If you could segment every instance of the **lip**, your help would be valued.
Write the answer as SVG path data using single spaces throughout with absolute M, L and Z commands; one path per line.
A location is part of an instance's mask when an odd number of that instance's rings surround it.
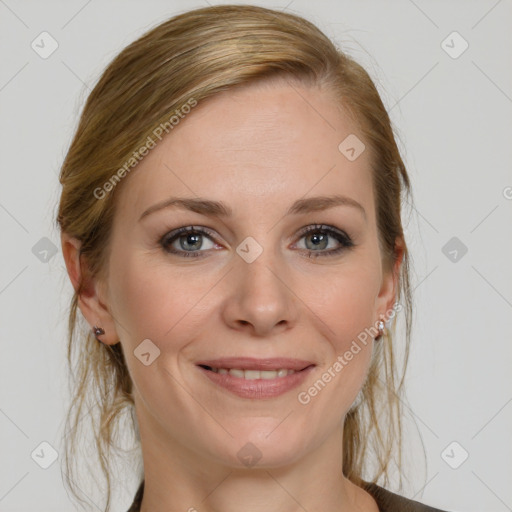
M 302 360 L 281 358 L 276 359 L 228 358 L 220 360 L 204 361 L 197 363 L 198 369 L 213 383 L 242 398 L 257 399 L 263 399 L 277 397 L 301 385 L 315 368 L 315 364 Z M 248 380 L 227 374 L 219 374 L 213 371 L 206 369 L 199 365 L 221 368 L 241 368 L 251 370 L 277 370 L 282 368 L 295 370 L 296 373 L 273 379 L 260 379 Z
M 212 360 L 205 360 L 196 362 L 197 365 L 207 366 L 215 368 L 237 369 L 258 370 L 270 370 L 289 369 L 297 371 L 300 371 L 315 364 L 311 361 L 308 361 L 299 359 L 287 358 L 266 358 L 262 359 L 246 357 L 228 357 Z

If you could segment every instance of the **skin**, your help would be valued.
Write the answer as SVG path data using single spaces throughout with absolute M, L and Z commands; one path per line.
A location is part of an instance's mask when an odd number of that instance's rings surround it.
M 134 385 L 134 396 L 146 476 L 142 512 L 198 510 L 211 511 L 378 511 L 374 498 L 342 476 L 342 421 L 366 379 L 374 342 L 372 338 L 307 406 L 298 402 L 297 394 L 311 386 L 349 347 L 358 334 L 386 315 L 394 303 L 401 253 L 392 269 L 385 271 L 379 247 L 368 147 L 355 161 L 349 161 L 337 147 L 352 132 L 362 138 L 342 109 L 338 109 L 329 91 L 279 82 L 263 82 L 215 96 L 197 107 L 158 144 L 123 182 L 115 215 L 107 281 L 91 280 L 78 305 L 90 325 L 101 325 L 107 333 L 100 338 L 106 344 L 121 342 Z M 256 357 L 295 357 L 314 362 L 316 366 L 305 384 L 274 399 L 242 399 L 211 383 L 196 367 L 195 361 L 233 355 Z M 189 225 L 210 227 L 214 235 L 192 245 L 203 257 L 194 258 L 166 253 L 158 240 L 173 229 Z M 171 207 L 138 219 L 146 209 L 171 196 L 207 198 L 223 202 L 233 210 L 233 217 L 220 218 Z M 344 205 L 305 214 L 284 215 L 295 199 L 338 193 L 349 197 L 363 205 L 365 215 L 353 206 Z M 355 245 L 332 256 L 307 257 L 343 246 L 332 234 L 318 249 L 312 242 L 315 234 L 301 235 L 300 229 L 317 223 L 329 225 L 347 233 Z M 80 271 L 77 259 L 78 242 L 62 234 L 63 252 L 70 277 L 76 289 Z M 132 353 L 144 339 L 151 339 L 161 354 L 147 367 Z M 264 250 L 254 262 L 248 264 L 235 250 L 250 235 Z M 255 445 L 263 457 L 254 467 L 245 467 L 236 454 L 248 441 Z M 175 250 L 185 250 L 178 237 L 171 242 Z

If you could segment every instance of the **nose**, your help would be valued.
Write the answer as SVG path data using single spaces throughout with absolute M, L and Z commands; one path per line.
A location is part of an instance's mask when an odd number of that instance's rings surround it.
M 235 262 L 235 269 L 228 274 L 228 291 L 223 305 L 222 312 L 225 323 L 233 329 L 246 332 L 254 336 L 266 337 L 283 332 L 295 326 L 298 316 L 299 300 L 293 290 L 293 286 L 290 282 L 290 272 L 286 271 L 284 264 L 278 264 L 275 256 L 265 251 L 252 263 L 248 263 L 241 258 Z

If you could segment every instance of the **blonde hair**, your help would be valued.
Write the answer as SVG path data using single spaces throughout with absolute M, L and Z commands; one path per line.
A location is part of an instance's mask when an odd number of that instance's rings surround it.
M 312 23 L 296 15 L 254 6 L 224 5 L 192 10 L 165 21 L 125 48 L 109 65 L 90 94 L 83 109 L 77 129 L 60 171 L 62 190 L 57 219 L 61 230 L 81 242 L 80 255 L 86 263 L 81 283 L 71 299 L 67 358 L 72 377 L 72 400 L 67 414 L 65 444 L 66 482 L 75 497 L 81 500 L 74 475 L 77 443 L 84 412 L 92 425 L 98 457 L 108 490 L 105 511 L 110 511 L 111 491 L 110 459 L 123 412 L 129 410 L 133 414 L 132 382 L 126 366 L 121 344 L 109 345 L 98 342 L 87 328 L 79 329 L 77 323 L 77 303 L 87 274 L 105 280 L 108 272 L 109 243 L 117 197 L 128 175 L 100 200 L 93 191 L 104 186 L 146 141 L 153 131 L 192 98 L 199 103 L 221 92 L 261 80 L 284 79 L 307 85 L 317 85 L 329 89 L 357 122 L 365 143 L 371 150 L 377 221 L 384 264 L 390 269 L 397 258 L 395 240 L 402 239 L 401 200 L 403 193 L 410 192 L 409 179 L 395 140 L 390 120 L 376 88 L 368 74 L 361 66 L 341 51 Z M 361 391 L 362 400 L 347 413 L 343 428 L 343 474 L 357 485 L 383 477 L 388 482 L 388 473 L 396 451 L 398 469 L 402 460 L 401 394 L 408 358 L 412 308 L 409 281 L 409 258 L 404 240 L 397 298 L 401 305 L 405 322 L 404 359 L 399 373 L 391 335 L 396 323 L 375 349 L 367 380 Z M 375 467 L 373 475 L 363 478 L 371 457 Z M 98 413 L 86 412 L 88 400 L 99 407 Z

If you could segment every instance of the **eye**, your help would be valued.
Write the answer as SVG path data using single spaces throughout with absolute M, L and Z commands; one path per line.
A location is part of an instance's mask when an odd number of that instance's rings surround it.
M 305 247 L 298 247 L 308 252 L 310 257 L 329 256 L 335 255 L 346 249 L 353 247 L 354 243 L 348 235 L 342 231 L 330 226 L 322 225 L 311 225 L 302 230 L 300 240 L 305 239 Z
M 201 257 L 202 253 L 215 247 L 210 230 L 203 228 L 192 226 L 188 226 L 179 228 L 168 233 L 161 238 L 160 244 L 166 252 L 186 257 Z
M 194 226 L 185 226 L 174 230 L 164 235 L 159 241 L 165 252 L 185 257 L 202 257 L 209 250 L 219 246 L 213 241 L 214 236 L 212 231 L 207 228 Z M 306 227 L 299 233 L 300 237 L 299 242 L 304 239 L 305 243 L 305 247 L 297 247 L 302 251 L 307 251 L 308 257 L 333 256 L 340 253 L 344 250 L 351 248 L 354 244 L 351 239 L 346 233 L 331 226 L 317 224 Z

